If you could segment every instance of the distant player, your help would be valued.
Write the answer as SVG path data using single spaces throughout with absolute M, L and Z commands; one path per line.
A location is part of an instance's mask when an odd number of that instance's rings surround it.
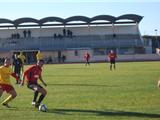
M 18 57 L 18 59 L 19 57 L 24 65 L 25 61 L 26 57 L 24 56 L 22 52 L 20 52 L 20 55 L 19 53 Z
M 87 52 L 86 51 L 84 55 L 85 63 L 86 67 L 88 65 L 90 65 L 90 54 Z
M 24 70 L 24 65 L 26 58 L 21 51 L 20 54 L 19 53 L 18 58 L 20 58 L 22 62 L 22 74 Z
M 22 71 L 23 73 L 23 64 L 21 59 L 19 58 L 18 57 L 16 53 L 14 56 L 12 67 L 15 74 L 20 78 L 21 76 Z M 17 81 L 16 84 L 19 84 L 20 81 Z
M 37 62 L 39 60 L 43 60 L 43 56 L 44 57 L 40 50 L 39 50 L 37 54 L 36 53 Z
M 11 76 L 15 77 L 18 82 L 19 78 L 19 77 L 15 75 L 17 74 L 13 73 L 10 67 L 11 63 L 9 58 L 8 60 L 7 57 L 4 62 L 3 66 L 0 67 L 0 97 L 2 96 L 3 92 L 4 92 L 6 91 L 9 95 L 9 97 L 5 99 L 2 103 L 3 106 L 9 107 L 8 103 L 12 100 L 17 96 L 17 94 L 15 90 L 11 84 L 10 81 L 10 76 Z
M 114 64 L 116 64 L 116 60 L 117 56 L 115 52 L 114 52 L 112 49 L 108 55 L 108 60 L 110 63 L 110 70 L 112 70 L 112 67 L 113 65 L 114 69 L 116 69 L 116 65 Z
M 34 91 L 34 97 L 32 103 L 33 106 L 34 104 L 36 108 L 37 106 L 37 109 L 44 98 L 46 96 L 47 92 L 39 83 L 38 85 L 38 80 L 39 80 L 44 84 L 42 85 L 47 86 L 45 82 L 43 80 L 41 75 L 42 71 L 42 69 L 44 62 L 43 60 L 38 60 L 36 65 L 34 65 L 27 69 L 24 73 L 23 79 L 21 83 L 22 86 L 24 83 L 25 78 L 26 78 L 27 86 L 30 89 Z M 41 94 L 38 100 L 37 99 L 39 93 L 41 93 Z

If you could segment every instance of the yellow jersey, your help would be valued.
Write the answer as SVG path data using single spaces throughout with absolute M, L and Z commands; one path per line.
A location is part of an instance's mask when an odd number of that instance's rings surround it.
M 6 84 L 11 85 L 10 80 L 10 76 L 12 73 L 12 69 L 9 67 L 1 66 L 0 69 L 0 84 Z
M 37 60 L 43 60 L 43 54 L 39 52 L 38 52 L 36 56 Z
M 21 54 L 17 56 L 19 57 L 17 58 L 20 58 L 23 64 L 24 64 L 25 58 L 26 57 L 22 54 Z

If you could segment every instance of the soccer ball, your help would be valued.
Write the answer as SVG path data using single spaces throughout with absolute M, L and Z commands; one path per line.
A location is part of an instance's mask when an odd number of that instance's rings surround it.
M 39 111 L 46 112 L 47 110 L 47 106 L 43 104 L 42 103 L 39 107 Z
M 157 86 L 160 87 L 160 80 L 158 80 Z

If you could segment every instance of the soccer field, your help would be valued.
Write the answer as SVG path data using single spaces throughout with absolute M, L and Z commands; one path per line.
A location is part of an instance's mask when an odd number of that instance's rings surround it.
M 15 79 L 11 79 L 13 83 L 18 95 L 16 99 L 9 104 L 13 107 L 11 108 L 6 108 L 0 105 L 0 120 L 153 120 L 160 120 L 160 88 L 157 87 L 157 80 L 160 79 L 160 62 L 121 62 L 117 64 L 117 69 L 112 71 L 109 70 L 109 63 L 96 63 L 89 66 L 85 66 L 84 64 L 65 64 L 45 65 L 43 69 L 43 77 L 48 85 L 46 88 L 48 92 L 46 97 L 43 102 L 48 108 L 48 112 L 41 112 L 34 108 L 31 104 L 32 99 L 33 95 L 32 91 L 25 86 L 21 87 L 15 84 Z M 0 99 L 0 103 L 8 96 L 5 93 Z

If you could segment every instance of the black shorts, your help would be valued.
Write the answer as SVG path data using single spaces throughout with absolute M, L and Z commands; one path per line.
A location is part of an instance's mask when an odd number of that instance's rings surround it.
M 16 73 L 19 77 L 21 73 L 21 68 L 19 67 L 18 69 L 18 67 L 14 69 L 14 73 Z
M 111 60 L 110 61 L 111 64 L 115 64 L 115 59 Z
M 39 86 L 37 87 L 44 88 L 42 86 L 37 83 L 28 83 L 27 86 L 28 88 L 34 90 L 34 86 Z

